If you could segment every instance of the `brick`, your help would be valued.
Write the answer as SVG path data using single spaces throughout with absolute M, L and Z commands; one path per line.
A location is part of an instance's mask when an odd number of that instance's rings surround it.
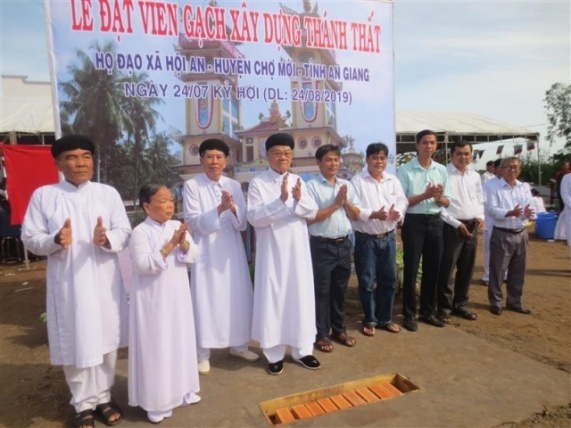
M 296 418 L 297 419 L 305 419 L 310 418 L 313 416 L 312 415 L 308 408 L 303 404 L 292 407 L 292 412 Z
M 284 424 L 292 422 L 294 422 L 296 419 L 292 413 L 289 408 L 281 408 L 276 410 L 275 414 L 276 418 L 276 423 L 279 424 Z
M 360 388 L 354 391 L 360 396 L 360 397 L 368 403 L 374 402 L 379 400 L 379 398 L 373 393 L 368 389 L 364 387 L 365 388 Z
M 354 391 L 350 391 L 343 394 L 343 395 L 354 407 L 365 404 L 367 403 Z
M 338 408 L 335 404 L 331 399 L 326 397 L 321 399 L 317 400 L 318 404 L 322 407 L 325 412 L 325 413 L 329 413 L 334 412 L 338 410 Z
M 312 402 L 305 403 L 305 405 L 309 410 L 312 414 L 314 416 L 319 416 L 324 414 L 325 413 L 323 409 L 321 407 L 316 401 L 312 401 Z
M 392 397 L 396 397 L 404 395 L 403 394 L 403 393 L 390 383 L 384 383 L 380 385 L 390 393 Z
M 373 392 L 376 396 L 382 399 L 390 398 L 390 396 L 391 396 L 389 392 L 383 388 L 382 388 L 380 384 L 376 384 L 368 387 L 369 390 Z
M 341 395 L 337 395 L 330 397 L 331 401 L 341 410 L 347 409 L 353 407 L 350 402 L 346 400 L 346 398 Z

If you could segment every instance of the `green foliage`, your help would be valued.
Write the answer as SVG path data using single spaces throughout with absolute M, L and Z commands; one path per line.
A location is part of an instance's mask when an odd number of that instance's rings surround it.
M 75 133 L 89 135 L 97 145 L 101 175 L 101 181 L 116 187 L 124 200 L 136 200 L 140 186 L 146 182 L 162 183 L 169 186 L 179 178 L 170 167 L 178 162 L 168 151 L 170 139 L 166 133 L 155 134 L 155 125 L 161 117 L 155 107 L 163 102 L 160 98 L 152 98 L 124 97 L 123 88 L 126 81 L 146 82 L 149 78 L 146 73 L 136 73 L 131 76 L 115 69 L 110 73 L 96 69 L 92 56 L 81 50 L 76 50 L 77 63 L 70 66 L 70 81 L 60 82 L 63 94 L 61 106 L 62 130 L 64 134 Z M 116 42 L 109 42 L 102 46 L 95 44 L 89 48 L 95 52 L 106 52 L 115 55 L 117 48 Z
M 553 178 L 561 166 L 561 162 L 554 162 L 552 157 L 543 155 L 538 159 L 537 155 L 532 152 L 520 157 L 521 163 L 521 173 L 519 177 L 520 181 L 537 184 L 540 182 L 539 175 L 541 170 L 541 183 L 545 184 L 552 178 Z
M 546 93 L 545 103 L 545 107 L 548 120 L 548 132 L 547 139 L 552 142 L 557 137 L 565 139 L 565 148 L 571 149 L 571 84 L 555 83 L 551 87 Z

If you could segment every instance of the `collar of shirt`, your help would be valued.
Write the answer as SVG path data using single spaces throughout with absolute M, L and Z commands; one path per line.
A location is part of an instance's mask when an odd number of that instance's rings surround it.
M 422 167 L 418 161 L 418 157 L 415 157 L 412 161 L 413 168 L 417 168 L 422 169 L 428 171 L 432 169 L 436 168 L 435 161 L 431 159 L 430 165 L 426 168 Z
M 377 180 L 373 177 L 370 174 L 368 168 L 365 168 L 362 172 L 363 177 L 367 179 L 369 179 L 378 184 L 389 181 L 393 178 L 392 177 L 387 175 L 384 171 L 381 178 L 381 180 Z

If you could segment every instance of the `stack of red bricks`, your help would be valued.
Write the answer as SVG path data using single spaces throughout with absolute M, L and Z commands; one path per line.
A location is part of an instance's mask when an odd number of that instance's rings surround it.
M 319 399 L 291 407 L 285 407 L 277 409 L 275 413 L 275 424 L 284 424 L 325 414 L 347 409 L 382 400 L 403 395 L 402 392 L 389 382 L 385 382 L 335 395 Z

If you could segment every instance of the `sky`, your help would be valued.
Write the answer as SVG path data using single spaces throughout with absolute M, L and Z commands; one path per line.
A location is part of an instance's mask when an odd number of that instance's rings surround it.
M 468 112 L 496 119 L 540 133 L 540 146 L 545 152 L 558 150 L 561 144 L 551 147 L 545 139 L 547 120 L 544 107 L 545 93 L 554 82 L 571 83 L 571 5 L 569 1 L 396 1 L 394 6 L 395 110 L 461 112 Z M 27 75 L 31 81 L 49 81 L 49 75 L 44 6 L 41 0 L 16 1 L 0 0 L 0 70 L 3 75 Z M 495 157 L 495 148 L 486 151 L 482 161 Z M 302 1 L 284 2 L 300 11 Z M 224 0 L 218 2 L 224 7 Z

